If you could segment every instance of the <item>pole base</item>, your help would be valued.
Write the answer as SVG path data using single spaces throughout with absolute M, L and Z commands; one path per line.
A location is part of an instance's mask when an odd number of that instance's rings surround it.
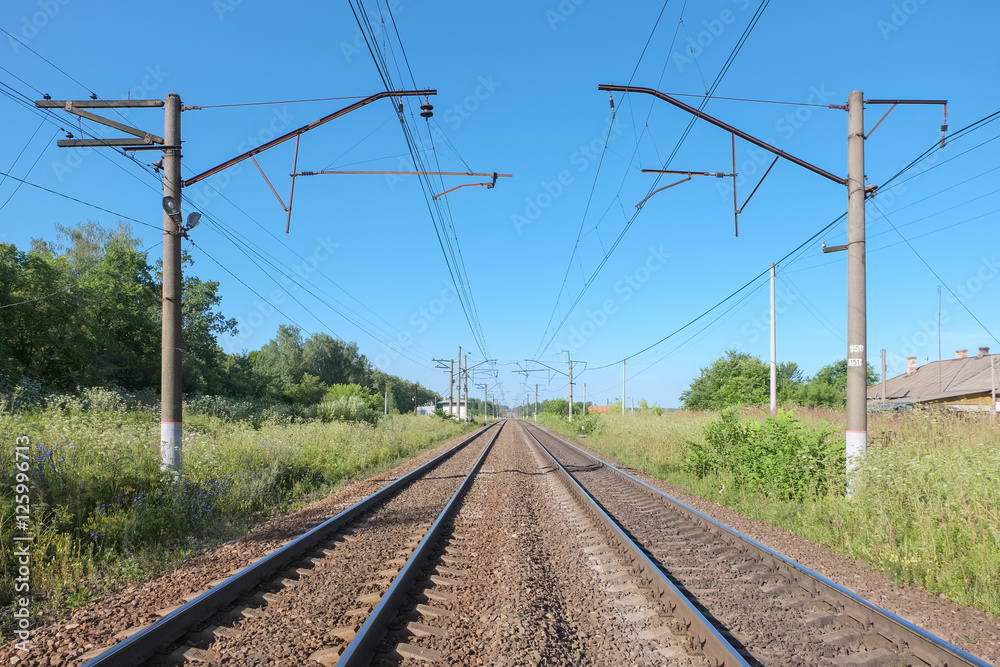
M 169 471 L 175 473 L 180 473 L 182 466 L 182 422 L 161 422 L 161 440 L 160 444 L 161 456 L 161 471 Z

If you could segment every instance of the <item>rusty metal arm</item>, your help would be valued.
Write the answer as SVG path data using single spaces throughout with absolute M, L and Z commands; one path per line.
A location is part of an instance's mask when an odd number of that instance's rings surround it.
M 182 182 L 182 186 L 187 187 L 262 152 L 353 111 L 380 99 L 391 97 L 436 95 L 436 90 L 429 89 L 409 91 L 388 91 L 375 94 L 306 125 L 285 134 L 195 176 Z
M 74 107 L 75 102 L 67 101 L 63 107 L 65 111 L 118 130 L 145 140 L 148 138 L 153 142 L 159 144 L 164 144 L 163 138 L 127 125 L 126 125 Z
M 642 87 L 630 86 L 608 85 L 603 84 L 598 86 L 598 90 L 607 91 L 640 93 L 651 95 L 669 103 L 707 122 L 791 162 L 841 185 L 847 185 L 847 179 L 839 177 L 828 172 L 750 135 L 672 97 L 654 89 Z
M 421 175 L 444 176 L 471 176 L 491 178 L 508 177 L 512 177 L 512 174 L 501 174 L 493 172 L 488 173 L 466 172 L 415 171 L 391 171 L 377 170 L 359 171 L 353 170 L 349 171 L 339 170 L 324 170 L 322 171 L 305 171 L 293 174 L 293 176 L 336 175 Z

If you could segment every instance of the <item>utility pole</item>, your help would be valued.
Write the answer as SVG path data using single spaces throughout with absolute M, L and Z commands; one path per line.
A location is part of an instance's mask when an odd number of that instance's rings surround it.
M 414 412 L 417 413 L 418 411 L 418 385 L 416 382 L 414 385 Z
M 862 91 L 851 91 L 848 102 L 848 177 L 848 342 L 846 393 L 846 410 L 847 426 L 846 433 L 847 495 L 851 496 L 851 480 L 854 471 L 867 449 L 867 378 L 866 345 L 865 186 L 864 159 L 864 104 Z
M 745 140 L 775 155 L 775 160 L 782 158 L 848 188 L 848 241 L 847 246 L 823 247 L 824 252 L 848 251 L 848 293 L 847 418 L 846 443 L 848 486 L 847 495 L 851 495 L 850 476 L 858 460 L 867 450 L 867 381 L 866 314 L 865 223 L 864 203 L 867 191 L 876 192 L 876 185 L 866 188 L 864 170 L 864 100 L 861 91 L 850 92 L 847 106 L 830 105 L 830 108 L 846 109 L 848 113 L 848 175 L 845 180 L 783 151 L 666 94 L 652 89 L 632 86 L 598 85 L 598 91 L 647 93 L 730 133 L 733 138 L 733 151 L 735 163 L 735 136 Z M 898 105 L 941 105 L 944 111 L 944 122 L 941 127 L 941 147 L 945 144 L 947 128 L 947 100 L 868 99 L 868 105 L 891 105 L 889 112 Z M 737 208 L 734 189 L 734 208 L 737 217 L 743 208 Z M 871 130 L 878 126 L 890 112 L 886 113 Z
M 775 296 L 775 265 L 771 262 L 770 269 L 770 312 L 771 316 L 770 341 L 770 412 L 772 416 L 776 415 L 777 400 L 776 395 L 777 368 L 776 363 L 776 319 Z
M 538 403 L 538 382 L 535 385 L 535 392 L 534 415 L 534 422 L 537 423 Z
M 621 396 L 622 404 L 622 416 L 626 415 L 625 414 L 625 378 L 626 360 L 623 359 L 622 364 L 622 398 Z
M 884 405 L 887 402 L 886 385 L 886 350 L 882 348 L 881 353 L 881 386 L 882 401 Z
M 461 345 L 458 348 L 458 370 L 456 378 L 457 382 L 457 388 L 458 410 L 456 418 L 461 422 L 461 399 L 462 393 L 461 384 L 462 362 L 462 356 Z
M 451 372 L 450 376 L 449 397 L 449 417 L 454 416 L 454 390 L 455 378 L 454 374 L 455 370 L 455 364 L 454 360 L 451 360 Z
M 634 417 L 634 397 L 632 397 L 630 398 L 631 402 L 631 413 Z
M 385 392 L 384 415 L 386 415 L 387 417 L 388 411 L 387 407 L 388 405 L 388 391 Z
M 488 381 L 483 385 L 484 391 L 484 423 L 487 424 L 489 423 L 488 407 Z
M 465 356 L 465 381 L 464 390 L 466 406 L 466 413 L 465 422 L 468 423 L 469 421 L 469 404 L 468 381 L 468 374 L 469 376 L 467 353 Z
M 572 365 L 573 363 L 569 352 L 567 352 L 568 360 L 568 369 L 569 391 L 569 404 L 568 421 L 572 423 L 573 407 L 573 384 Z
M 583 414 L 585 418 L 587 414 L 586 388 L 586 383 L 583 384 L 584 389 L 583 400 Z
M 54 100 L 48 99 L 35 101 L 37 108 L 60 108 L 70 113 L 124 132 L 132 137 L 100 139 L 68 139 L 57 142 L 60 147 L 119 147 L 125 150 L 163 150 L 163 236 L 161 350 L 161 421 L 160 436 L 161 470 L 177 475 L 182 468 L 182 314 L 181 238 L 199 222 L 200 214 L 192 212 L 185 227 L 181 214 L 181 100 L 177 94 L 169 93 L 165 100 Z M 163 138 L 83 109 L 144 108 L 164 107 L 164 134 Z

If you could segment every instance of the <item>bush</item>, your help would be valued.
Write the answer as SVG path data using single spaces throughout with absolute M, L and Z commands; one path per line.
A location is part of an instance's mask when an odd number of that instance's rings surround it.
M 843 442 L 829 440 L 834 431 L 828 424 L 812 431 L 801 425 L 791 412 L 779 411 L 777 416 L 767 418 L 763 423 L 751 420 L 742 421 L 737 410 L 730 409 L 721 411 L 719 420 L 705 426 L 705 444 L 688 441 L 689 452 L 682 464 L 684 470 L 701 478 L 711 475 L 725 476 L 734 489 L 742 489 L 751 493 L 760 493 L 781 499 L 799 501 L 824 495 L 833 489 L 842 487 L 845 451 Z
M 323 421 L 367 422 L 373 425 L 377 424 L 381 414 L 370 408 L 366 402 L 358 395 L 351 395 L 322 403 L 317 409 L 317 416 Z

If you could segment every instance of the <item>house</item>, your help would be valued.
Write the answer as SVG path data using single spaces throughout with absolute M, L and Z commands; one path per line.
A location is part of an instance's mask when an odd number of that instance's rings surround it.
M 606 405 L 589 405 L 587 410 L 587 414 L 606 414 L 609 412 L 610 406 Z
M 957 350 L 955 358 L 930 362 L 918 368 L 916 357 L 907 357 L 908 365 L 906 373 L 886 380 L 884 384 L 879 383 L 868 388 L 867 395 L 869 404 L 874 408 L 880 405 L 900 405 L 919 404 L 965 410 L 989 410 L 996 405 L 997 377 L 1000 372 L 1000 354 L 989 354 L 989 347 L 980 347 L 977 357 L 968 357 L 968 350 Z

